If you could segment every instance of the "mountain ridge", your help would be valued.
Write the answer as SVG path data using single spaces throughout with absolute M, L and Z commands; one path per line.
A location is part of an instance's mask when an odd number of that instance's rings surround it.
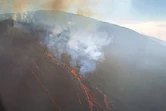
M 124 29 L 130 30 L 132 32 L 140 34 L 145 36 L 154 38 L 154 37 L 142 34 L 132 29 L 128 28 L 124 26 L 120 26 L 120 25 L 104 21 L 93 18 L 86 16 L 78 14 L 76 14 L 68 12 L 57 10 L 38 10 L 34 11 L 30 11 L 19 13 L 6 13 L 0 14 L 0 20 L 2 21 L 6 19 L 12 18 L 13 15 L 24 15 L 26 13 L 27 14 L 42 13 L 53 13 L 51 14 L 56 15 L 56 13 L 61 13 L 68 14 L 74 16 L 78 16 L 82 17 L 86 19 L 91 19 L 92 21 L 101 22 L 106 24 L 110 24 L 110 25 Z M 159 38 L 155 38 L 157 39 L 161 41 L 164 41 L 162 40 L 158 39 Z

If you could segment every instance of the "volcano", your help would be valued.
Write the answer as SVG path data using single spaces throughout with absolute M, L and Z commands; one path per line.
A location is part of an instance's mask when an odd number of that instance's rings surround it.
M 5 14 L 0 15 L 0 96 L 1 104 L 0 108 L 7 111 L 57 111 L 125 111 L 151 111 L 156 110 L 161 111 L 165 111 L 165 87 L 166 75 L 165 77 L 166 70 L 164 66 L 166 65 L 166 60 L 165 56 L 166 52 L 166 48 L 162 41 L 138 33 L 134 31 L 117 25 L 99 21 L 90 18 L 59 11 L 37 11 L 33 12 L 29 12 L 24 14 Z M 73 67 L 70 63 L 72 56 L 68 54 L 63 53 L 60 60 L 54 51 L 54 37 L 50 36 L 53 45 L 50 46 L 50 42 L 46 41 L 46 37 L 50 35 L 52 29 L 56 29 L 56 37 L 60 38 L 67 34 L 71 34 L 71 32 L 92 32 L 96 31 L 101 37 L 110 37 L 111 41 L 101 49 L 104 55 L 102 62 L 97 63 L 95 71 L 93 71 L 85 75 L 80 73 L 79 68 L 82 66 Z M 15 15 L 17 16 L 16 20 L 10 19 Z M 63 32 L 61 31 L 62 27 L 66 29 Z M 59 29 L 54 25 L 61 26 Z M 83 41 L 83 37 L 78 39 Z M 83 36 L 88 39 L 89 36 Z M 104 34 L 99 33 L 97 32 L 104 32 Z M 92 57 L 91 53 L 88 57 Z

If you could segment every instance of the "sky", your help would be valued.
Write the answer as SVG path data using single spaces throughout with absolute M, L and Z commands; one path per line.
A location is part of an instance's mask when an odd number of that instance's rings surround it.
M 32 10 L 36 10 L 48 8 L 51 9 L 56 7 L 60 10 L 64 10 L 65 11 L 79 14 L 91 17 L 100 20 L 126 27 L 134 30 L 140 33 L 158 38 L 162 40 L 166 41 L 166 0 L 0 0 L 0 13 L 23 11 Z M 50 5 L 51 3 L 55 5 Z
M 108 6 L 110 8 L 103 8 L 103 12 L 106 12 L 102 14 L 105 16 L 102 19 L 106 21 L 120 25 L 134 30 L 140 33 L 154 37 L 158 38 L 162 40 L 166 41 L 166 0 L 103 0 L 103 1 L 105 4 L 110 2 L 110 7 Z M 108 5 L 103 5 L 105 6 L 109 5 L 107 4 Z

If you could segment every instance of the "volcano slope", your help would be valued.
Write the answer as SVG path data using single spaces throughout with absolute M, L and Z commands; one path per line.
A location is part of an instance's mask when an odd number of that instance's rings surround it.
M 53 61 L 53 60 L 46 51 L 46 49 L 39 44 L 36 38 L 38 34 L 34 33 L 28 33 L 14 27 L 14 22 L 11 18 L 0 22 L 0 59 L 0 94 L 2 102 L 1 101 L 2 106 L 1 108 L 5 107 L 6 111 L 53 111 L 57 110 L 62 111 L 78 111 L 99 110 L 103 110 L 102 108 L 90 109 L 90 107 L 83 92 L 77 88 L 79 83 L 73 75 L 66 69 L 60 65 Z M 98 92 L 94 94 L 99 96 L 99 100 L 103 101 L 103 97 Z M 90 86 L 88 89 L 90 90 Z
M 56 104 L 52 103 L 52 95 L 55 99 L 55 102 L 61 107 L 63 111 L 88 111 L 89 107 L 83 93 L 81 93 L 81 99 L 84 104 L 80 105 L 77 96 L 77 87 L 78 81 L 63 67 L 55 62 L 47 55 L 45 51 L 48 47 L 45 48 L 38 44 L 48 35 L 46 30 L 43 34 L 43 30 L 35 30 L 45 27 L 40 23 L 44 23 L 49 26 L 46 29 L 50 28 L 54 24 L 62 26 L 66 26 L 69 22 L 75 25 L 70 27 L 76 32 L 82 30 L 97 29 L 97 32 L 104 31 L 112 38 L 112 42 L 107 46 L 103 48 L 105 59 L 97 66 L 97 70 L 92 74 L 87 77 L 91 84 L 87 87 L 96 86 L 108 96 L 111 104 L 113 103 L 113 109 L 116 111 L 166 111 L 165 101 L 166 102 L 165 94 L 166 90 L 166 56 L 166 48 L 164 42 L 138 33 L 126 28 L 81 16 L 63 12 L 59 12 L 49 11 L 37 11 L 35 12 L 30 12 L 27 20 L 21 23 L 23 25 L 18 25 L 19 28 L 13 27 L 13 23 L 9 20 L 1 22 L 0 25 L 1 34 L 0 41 L 0 82 L 0 96 L 3 104 L 7 110 L 15 110 L 20 111 L 25 110 L 59 110 Z M 6 16 L 13 15 L 7 14 L 0 19 L 6 18 Z M 100 101 L 104 100 L 99 98 L 102 95 L 97 95 Z M 37 78 L 38 76 L 42 82 L 42 84 Z M 47 90 L 48 88 L 51 95 L 51 97 Z
M 84 30 L 94 29 L 98 30 L 94 33 L 102 32 L 106 32 L 108 36 L 112 38 L 112 40 L 110 44 L 103 48 L 105 57 L 105 60 L 98 66 L 95 74 L 91 75 L 90 79 L 89 79 L 94 86 L 97 86 L 109 96 L 111 101 L 112 99 L 117 110 L 120 111 L 152 111 L 156 110 L 161 111 L 166 111 L 165 101 L 166 102 L 165 94 L 166 90 L 166 67 L 165 69 L 166 63 L 166 49 L 165 42 L 153 38 L 145 35 L 140 34 L 134 31 L 120 26 L 99 21 L 78 15 L 74 15 L 69 13 L 61 12 L 56 12 L 55 17 L 52 11 L 37 11 L 31 16 L 35 22 L 39 21 L 43 22 L 47 21 L 47 24 L 54 24 L 66 25 L 70 20 L 72 24 L 77 24 L 73 28 L 77 33 L 77 29 Z M 84 36 L 82 38 L 87 38 L 90 36 Z

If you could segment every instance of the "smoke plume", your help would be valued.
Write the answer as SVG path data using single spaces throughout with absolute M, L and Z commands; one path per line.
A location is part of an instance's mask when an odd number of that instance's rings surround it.
M 74 12 L 77 14 L 88 16 L 90 16 L 95 13 L 92 11 L 92 8 L 90 9 L 89 7 L 93 7 L 94 5 L 96 7 L 99 1 L 89 0 L 52 0 L 47 2 L 46 2 L 41 5 L 41 7 L 45 7 L 43 8 L 47 9 L 60 10 L 64 11 L 68 11 L 72 9 L 76 11 Z
M 103 61 L 104 59 L 104 54 L 102 51 L 103 46 L 107 45 L 110 43 L 111 39 L 106 32 L 101 32 L 97 30 L 97 27 L 90 30 L 85 30 L 87 29 L 80 30 L 76 28 L 66 26 L 58 25 L 56 24 L 55 28 L 51 30 L 52 33 L 47 36 L 45 40 L 44 44 L 48 47 L 49 51 L 53 53 L 55 57 L 64 62 L 68 63 L 72 67 L 76 69 L 79 73 L 83 75 L 94 72 L 98 63 Z M 74 7 L 75 7 L 77 13 L 82 15 L 86 15 L 90 16 L 92 13 L 89 7 L 88 3 L 90 3 L 90 5 L 93 5 L 93 3 L 97 4 L 98 1 L 94 2 L 90 0 L 47 0 L 49 1 L 44 1 L 39 4 L 40 7 L 47 9 L 63 10 L 65 11 L 69 10 Z M 13 10 L 19 12 L 24 12 L 28 6 L 29 7 L 33 2 L 36 6 L 35 2 L 36 3 L 39 1 L 25 0 L 23 1 L 19 0 L 13 0 Z M 26 13 L 21 16 L 21 17 L 24 21 L 27 20 L 27 15 Z M 17 16 L 13 16 L 14 19 L 17 20 Z
M 23 12 L 39 10 L 59 10 L 63 11 L 70 12 L 86 16 L 91 16 L 95 14 L 96 14 L 96 9 L 95 9 L 99 3 L 99 0 L 1 0 L 0 3 L 1 10 L 8 11 L 4 13 L 13 12 L 21 13 Z
M 98 32 L 97 29 L 92 30 L 90 31 L 82 30 L 76 29 L 78 30 L 72 30 L 71 28 L 67 27 L 59 26 L 57 25 L 52 31 L 52 33 L 47 36 L 45 42 L 50 52 L 54 54 L 55 57 L 62 61 L 63 61 L 64 58 L 61 56 L 64 54 L 66 54 L 68 58 L 67 58 L 71 67 L 75 68 L 79 67 L 79 73 L 84 76 L 89 73 L 93 73 L 96 69 L 97 64 L 103 61 L 104 59 L 104 54 L 102 51 L 103 46 L 104 46 L 108 45 L 111 41 L 111 39 L 106 32 Z
M 76 4 L 81 4 L 82 5 L 86 4 L 87 0 L 50 0 L 48 1 L 43 3 L 42 6 L 43 6 L 49 9 L 61 10 L 65 10 L 66 11 L 70 8 Z

